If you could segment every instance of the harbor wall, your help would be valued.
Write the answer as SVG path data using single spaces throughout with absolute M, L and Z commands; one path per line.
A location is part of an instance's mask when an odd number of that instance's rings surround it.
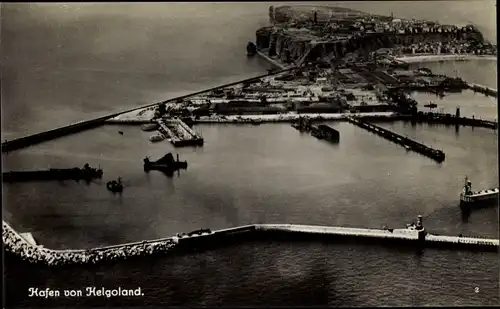
M 204 250 L 249 241 L 331 241 L 335 243 L 347 242 L 373 244 L 387 244 L 420 249 L 427 247 L 453 248 L 471 250 L 494 251 L 498 252 L 499 240 L 494 239 L 446 236 L 428 234 L 424 230 L 398 229 L 369 229 L 289 224 L 258 224 L 220 230 L 206 234 L 188 236 L 178 235 L 173 237 L 116 245 L 84 250 L 55 250 L 37 246 L 32 242 L 23 237 L 3 220 L 3 240 L 6 251 L 35 263 L 44 263 L 55 266 L 115 261 L 119 259 L 169 253 L 180 253 Z M 57 259 L 64 262 L 54 264 Z
M 118 114 L 111 115 L 77 123 L 46 131 L 26 136 L 1 143 L 2 153 L 9 152 L 20 149 L 47 141 L 86 130 L 92 129 L 103 125 L 108 118 L 114 117 Z
M 165 103 L 169 103 L 177 100 L 181 100 L 189 97 L 201 94 L 222 88 L 228 87 L 243 83 L 255 82 L 264 77 L 271 76 L 296 69 L 294 68 L 269 73 L 246 79 L 233 82 L 202 90 L 160 102 L 152 103 L 127 110 L 110 114 L 97 118 L 79 122 L 58 128 L 25 136 L 1 143 L 2 153 L 9 152 L 20 149 L 65 136 L 86 130 L 92 129 L 106 124 L 106 121 L 123 114 Z

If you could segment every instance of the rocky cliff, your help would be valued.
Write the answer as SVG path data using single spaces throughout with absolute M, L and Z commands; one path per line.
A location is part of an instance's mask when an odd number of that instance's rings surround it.
M 410 24 L 406 22 L 403 26 L 391 17 L 374 16 L 361 12 L 340 8 L 301 6 L 296 7 L 288 6 L 274 7 L 269 8 L 269 16 L 273 26 L 261 28 L 256 33 L 256 44 L 258 49 L 267 53 L 271 56 L 277 56 L 281 61 L 298 65 L 313 61 L 330 62 L 354 51 L 369 52 L 381 48 L 391 48 L 395 46 L 409 46 L 413 44 L 430 44 L 445 41 L 465 41 L 469 40 L 482 41 L 482 36 L 480 32 L 471 27 L 464 29 L 451 26 L 428 25 L 423 22 Z

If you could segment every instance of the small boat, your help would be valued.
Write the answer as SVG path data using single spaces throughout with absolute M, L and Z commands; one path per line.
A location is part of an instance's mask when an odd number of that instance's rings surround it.
M 145 124 L 141 126 L 141 129 L 144 131 L 153 131 L 158 129 L 159 128 L 159 124 L 155 123 L 151 123 L 149 124 Z
M 154 143 L 157 142 L 163 141 L 166 138 L 163 135 L 159 134 L 158 135 L 154 135 L 149 138 L 150 141 Z
M 428 104 L 424 105 L 424 107 L 429 108 L 433 109 L 431 108 L 437 108 L 437 104 L 433 103 Z
M 248 42 L 246 49 L 247 51 L 247 56 L 253 56 L 257 54 L 257 49 L 256 45 L 252 42 Z
M 121 182 L 121 178 L 119 177 L 117 181 L 113 180 L 114 181 L 109 181 L 106 185 L 107 189 L 112 192 L 115 193 L 121 193 L 123 190 L 123 186 Z

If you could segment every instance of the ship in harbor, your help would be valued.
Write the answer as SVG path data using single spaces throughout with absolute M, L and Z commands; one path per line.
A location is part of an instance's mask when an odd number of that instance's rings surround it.
M 437 104 L 432 102 L 428 103 L 430 104 L 425 104 L 424 107 L 431 109 L 437 108 Z
M 494 206 L 498 204 L 499 188 L 496 188 L 478 191 L 472 191 L 472 185 L 470 180 L 465 176 L 465 183 L 461 194 L 460 195 L 460 207 L 464 210 L 469 210 L 473 208 L 477 208 L 489 206 Z
M 144 164 L 144 172 L 148 172 L 152 170 L 157 170 L 163 172 L 168 175 L 172 176 L 174 171 L 181 169 L 187 169 L 187 161 L 183 161 L 183 162 L 179 160 L 179 156 L 177 153 L 177 160 L 175 160 L 171 152 L 169 153 L 164 156 L 156 161 L 152 161 L 147 157 L 143 160 Z

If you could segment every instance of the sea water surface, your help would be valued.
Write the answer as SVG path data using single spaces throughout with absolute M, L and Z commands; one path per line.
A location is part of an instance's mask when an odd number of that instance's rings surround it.
M 422 215 L 427 229 L 440 234 L 498 237 L 498 212 L 493 208 L 477 211 L 463 219 L 457 202 L 465 174 L 469 176 L 475 188 L 498 187 L 497 131 L 478 128 L 413 125 L 402 122 L 379 124 L 446 152 L 446 162 L 438 164 L 347 123 L 328 122 L 342 133 L 338 146 L 301 134 L 287 124 L 239 125 L 197 125 L 206 140 L 204 147 L 174 149 L 167 142 L 151 144 L 147 133 L 134 126 L 107 126 L 69 136 L 2 156 L 4 170 L 81 166 L 85 163 L 103 168 L 105 179 L 88 184 L 74 182 L 11 184 L 3 185 L 3 217 L 20 232 L 31 232 L 38 241 L 50 248 L 85 248 L 167 236 L 200 228 L 215 229 L 253 223 L 295 223 L 377 228 L 387 225 L 398 228 Z M 258 58 L 247 59 L 244 48 L 248 40 L 254 40 L 256 28 L 267 24 L 267 3 L 201 4 L 178 3 L 174 4 L 70 4 L 27 5 L 2 4 L 2 63 L 2 139 L 16 137 L 114 111 L 156 101 L 264 72 L 269 65 Z M 270 240 L 190 255 L 129 261 L 112 266 L 77 267 L 58 270 L 30 266 L 10 258 L 6 261 L 7 306 L 79 305 L 84 306 L 119 305 L 322 305 L 343 306 L 396 305 L 491 305 L 499 303 L 499 266 L 497 254 L 446 250 L 425 250 L 421 256 L 408 249 L 362 245 L 351 246 L 316 243 L 280 243 Z M 478 24 L 490 38 L 495 38 L 494 2 L 392 2 L 342 3 L 338 5 L 410 18 L 427 18 L 449 22 Z M 134 288 L 140 286 L 146 295 L 139 299 L 28 299 L 28 287 L 83 288 L 87 285 Z M 440 99 L 428 94 L 414 94 L 423 105 L 433 100 L 448 113 L 460 106 L 462 114 L 496 120 L 496 100 L 466 91 Z M 451 74 L 457 70 L 468 81 L 496 86 L 496 61 L 486 63 L 472 62 L 425 63 L 426 67 Z M 188 169 L 171 178 L 155 172 L 143 173 L 142 158 L 159 158 L 171 150 L 189 163 Z M 120 197 L 105 190 L 105 182 L 122 176 L 126 188 Z

